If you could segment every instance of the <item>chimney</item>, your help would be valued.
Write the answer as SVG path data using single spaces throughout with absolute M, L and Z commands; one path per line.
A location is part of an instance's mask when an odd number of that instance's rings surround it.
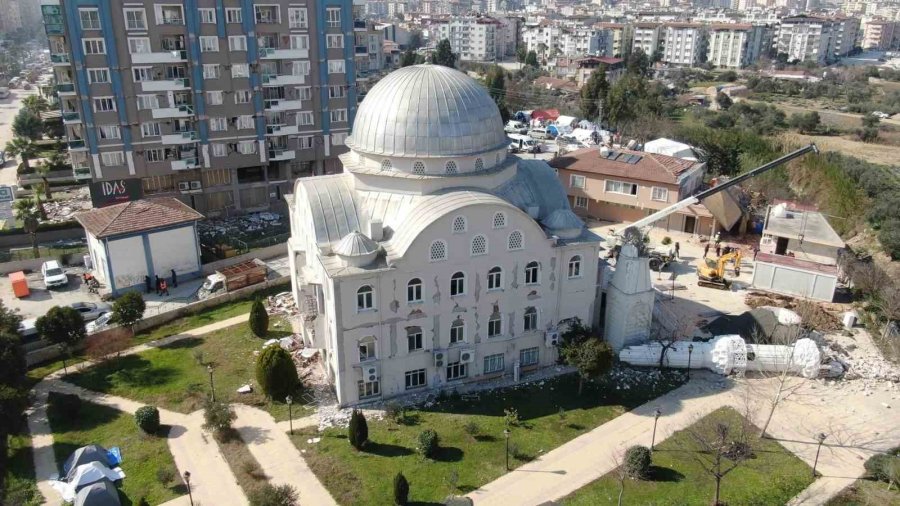
M 383 240 L 383 225 L 382 220 L 378 219 L 372 219 L 369 223 L 369 232 L 368 236 L 374 241 L 379 242 Z

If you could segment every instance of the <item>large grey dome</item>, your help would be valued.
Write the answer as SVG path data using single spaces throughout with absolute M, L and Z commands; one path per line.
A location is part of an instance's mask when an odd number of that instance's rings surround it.
M 351 134 L 345 143 L 356 152 L 378 155 L 408 157 L 449 157 L 474 155 L 502 148 L 509 143 L 505 135 L 499 110 L 485 88 L 463 73 L 444 66 L 423 64 L 403 68 L 393 72 L 377 83 L 369 92 L 358 108 Z

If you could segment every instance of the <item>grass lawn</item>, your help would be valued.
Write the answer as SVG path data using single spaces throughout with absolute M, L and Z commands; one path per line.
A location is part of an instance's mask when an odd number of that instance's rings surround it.
M 8 506 L 37 506 L 42 504 L 43 500 L 36 486 L 33 464 L 31 442 L 30 436 L 25 429 L 25 422 L 23 418 L 22 423 L 22 432 L 11 435 L 8 440 L 7 459 L 4 482 L 5 489 L 0 497 L 0 504 Z
M 107 448 L 118 446 L 121 450 L 123 461 L 120 465 L 127 477 L 119 484 L 123 504 L 137 504 L 140 497 L 145 497 L 150 504 L 160 504 L 187 493 L 186 489 L 178 478 L 178 472 L 173 458 L 168 449 L 165 437 L 144 434 L 135 424 L 133 415 L 104 406 L 83 402 L 77 416 L 68 416 L 56 407 L 57 394 L 51 392 L 48 416 L 53 431 L 54 443 L 53 447 L 57 463 L 61 466 L 74 450 L 88 444 L 98 444 Z M 165 487 L 157 478 L 158 469 L 169 469 L 174 480 Z
M 860 479 L 853 484 L 827 503 L 826 506 L 900 506 L 900 491 L 896 486 L 887 491 L 887 483 L 867 479 Z
M 260 466 L 236 431 L 232 431 L 223 441 L 217 441 L 218 446 L 242 490 L 249 497 L 253 491 L 268 482 L 268 478 Z
M 186 338 L 166 346 L 145 351 L 141 353 L 112 359 L 68 376 L 66 380 L 85 388 L 128 398 L 167 409 L 187 413 L 200 409 L 209 391 L 209 376 L 207 365 L 213 365 L 213 378 L 217 399 L 253 405 L 268 411 L 279 420 L 286 420 L 288 412 L 286 404 L 268 402 L 261 393 L 237 394 L 236 389 L 249 382 L 255 384 L 255 352 L 261 349 L 264 340 L 254 337 L 246 324 L 240 324 L 198 337 Z M 268 338 L 278 338 L 290 335 L 290 331 L 271 328 Z M 293 411 L 295 418 L 308 414 L 297 405 Z M 283 323 L 279 329 L 287 329 Z
M 624 504 L 659 505 L 707 505 L 713 502 L 715 481 L 694 458 L 692 453 L 698 447 L 687 429 L 678 432 L 658 445 L 653 455 L 652 479 L 646 480 L 626 480 L 623 500 Z M 721 501 L 731 505 L 783 505 L 812 482 L 811 468 L 775 441 L 758 439 L 754 435 L 759 432 L 755 428 L 750 431 L 754 456 L 725 476 L 721 486 Z M 566 505 L 594 505 L 617 504 L 619 487 L 614 473 L 610 473 L 565 498 L 562 503 Z M 720 408 L 695 424 L 692 429 L 711 434 L 716 423 L 722 422 L 735 429 L 742 424 L 742 416 L 731 408 Z
M 586 385 L 582 397 L 576 396 L 577 378 L 571 375 L 527 386 L 483 393 L 477 401 L 450 399 L 432 407 L 407 413 L 404 423 L 385 420 L 368 422 L 369 442 L 364 452 L 353 451 L 346 437 L 346 429 L 327 429 L 318 443 L 307 444 L 308 438 L 319 436 L 314 427 L 296 432 L 293 441 L 302 451 L 311 468 L 340 504 L 389 504 L 392 500 L 392 478 L 401 470 L 411 483 L 410 501 L 440 502 L 450 493 L 465 493 L 489 482 L 505 473 L 504 408 L 516 408 L 522 421 L 519 427 L 513 427 L 510 442 L 510 465 L 516 467 L 631 409 L 680 385 L 684 378 L 681 372 L 669 372 L 657 383 L 647 382 L 641 386 L 632 386 L 627 392 L 608 385 L 611 380 Z M 434 460 L 425 460 L 416 453 L 418 435 L 425 429 L 434 429 L 439 435 L 440 451 Z M 645 378 L 656 377 L 658 371 L 641 371 Z

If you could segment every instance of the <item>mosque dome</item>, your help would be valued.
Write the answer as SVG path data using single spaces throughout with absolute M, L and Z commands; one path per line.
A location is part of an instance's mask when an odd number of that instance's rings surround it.
M 575 213 L 568 209 L 557 209 L 548 215 L 541 223 L 553 233 L 564 239 L 572 239 L 578 237 L 582 231 L 584 223 Z
M 369 264 L 377 255 L 379 249 L 378 245 L 375 241 L 358 231 L 354 231 L 347 234 L 335 247 L 333 251 L 347 263 L 351 265 L 362 266 Z
M 357 110 L 351 133 L 345 144 L 358 153 L 393 157 L 450 157 L 471 156 L 503 148 L 508 144 L 499 110 L 485 88 L 473 79 L 456 70 L 439 65 L 424 64 L 407 67 L 394 71 L 381 80 L 369 91 Z

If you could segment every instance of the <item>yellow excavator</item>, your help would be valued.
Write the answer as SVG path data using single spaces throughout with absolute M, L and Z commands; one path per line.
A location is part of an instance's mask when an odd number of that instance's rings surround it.
M 698 258 L 697 263 L 698 286 L 701 286 L 722 289 L 729 289 L 731 285 L 731 281 L 725 277 L 726 266 L 729 262 L 733 262 L 735 275 L 739 275 L 742 257 L 741 250 L 737 249 L 726 254 L 722 255 L 716 260 L 704 258 Z

